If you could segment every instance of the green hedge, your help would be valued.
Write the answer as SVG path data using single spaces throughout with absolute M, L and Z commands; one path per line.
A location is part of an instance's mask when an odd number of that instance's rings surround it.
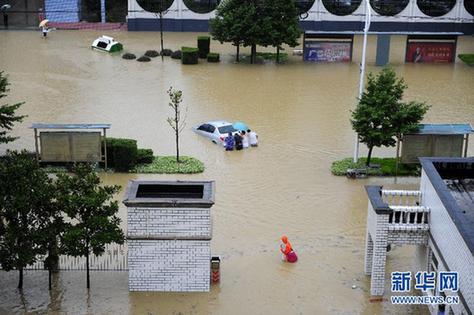
M 396 171 L 396 158 L 381 158 L 373 157 L 371 160 L 371 164 L 379 164 L 380 168 L 367 168 L 367 174 L 373 176 L 420 176 L 420 170 L 418 165 L 406 164 L 399 164 L 398 173 Z M 345 176 L 348 169 L 366 169 L 366 158 L 360 158 L 357 163 L 353 163 L 352 158 L 344 158 L 346 159 L 339 160 L 332 163 L 331 168 L 331 174 L 338 176 Z
M 106 142 L 107 144 L 107 160 L 108 166 L 113 168 L 117 171 L 128 171 L 136 166 L 137 160 L 137 141 L 132 139 L 112 138 L 107 138 Z
M 199 50 L 196 48 L 186 47 L 182 47 L 181 52 L 182 50 L 182 59 L 181 57 L 182 64 L 198 64 L 198 60 Z
M 207 61 L 210 62 L 219 62 L 220 60 L 220 55 L 217 53 L 208 53 L 207 57 Z
M 154 158 L 152 149 L 138 149 L 137 152 L 137 164 L 148 164 L 153 162 Z
M 458 56 L 462 61 L 471 66 L 474 66 L 474 54 L 459 54 Z
M 208 55 L 210 51 L 210 36 L 198 36 L 197 41 L 198 48 L 199 52 L 199 58 L 203 58 L 203 59 L 207 58 Z

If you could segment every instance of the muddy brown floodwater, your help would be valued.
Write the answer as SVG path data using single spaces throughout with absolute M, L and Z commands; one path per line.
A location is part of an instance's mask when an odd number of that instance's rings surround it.
M 10 74 L 11 88 L 9 102 L 26 101 L 20 112 L 29 116 L 14 131 L 21 139 L 0 149 L 35 149 L 30 123 L 111 123 L 110 136 L 136 138 L 140 146 L 152 148 L 157 154 L 174 154 L 173 133 L 165 121 L 170 114 L 166 92 L 170 85 L 184 91 L 184 103 L 188 109 L 187 129 L 182 133 L 181 148 L 183 154 L 195 156 L 205 162 L 206 170 L 203 174 L 188 176 L 124 174 L 102 174 L 104 183 L 125 186 L 130 179 L 203 179 L 216 181 L 216 203 L 213 208 L 214 228 L 211 252 L 222 255 L 221 282 L 208 293 L 128 293 L 126 272 L 93 272 L 90 293 L 85 290 L 85 274 L 79 271 L 65 271 L 56 276 L 52 292 L 47 291 L 47 273 L 40 271 L 26 271 L 24 292 L 16 291 L 17 273 L 0 272 L 0 313 L 105 314 L 426 314 L 424 307 L 392 306 L 389 301 L 369 303 L 369 279 L 363 272 L 367 201 L 364 184 L 376 184 L 407 189 L 418 187 L 418 178 L 374 178 L 356 181 L 330 175 L 331 161 L 352 155 L 354 135 L 349 124 L 350 110 L 354 108 L 358 87 L 360 38 L 356 36 L 354 60 L 351 64 L 306 64 L 293 56 L 286 65 L 246 65 L 232 63 L 233 47 L 212 42 L 212 50 L 222 53 L 223 62 L 216 64 L 201 63 L 196 66 L 185 66 L 167 57 L 164 62 L 157 58 L 148 63 L 140 63 L 90 50 L 90 43 L 101 33 L 92 31 L 58 31 L 50 33 L 47 40 L 42 39 L 38 31 L 0 32 L 0 68 Z M 409 87 L 405 98 L 433 105 L 424 122 L 437 123 L 474 122 L 474 69 L 459 62 L 451 65 L 403 64 L 405 36 L 392 38 L 391 61 L 397 73 L 404 77 Z M 211 119 L 243 120 L 259 133 L 262 146 L 239 152 L 228 152 L 193 133 L 189 127 Z M 159 39 L 157 33 L 111 33 L 123 43 L 127 51 L 140 55 L 148 49 L 158 49 Z M 393 249 L 388 256 L 387 272 L 410 269 L 414 265 L 413 247 Z M 283 264 L 278 253 L 278 239 L 283 233 L 288 235 L 300 257 L 297 265 Z M 165 33 L 165 45 L 172 49 L 195 44 L 197 33 Z M 458 52 L 474 52 L 474 38 L 464 37 L 458 41 Z M 368 71 L 374 71 L 375 38 L 370 37 Z M 394 156 L 394 149 L 375 149 L 374 155 Z M 126 208 L 121 204 L 120 215 L 126 219 Z M 390 296 L 388 280 L 386 297 Z M 474 153 L 472 144 L 468 154 Z

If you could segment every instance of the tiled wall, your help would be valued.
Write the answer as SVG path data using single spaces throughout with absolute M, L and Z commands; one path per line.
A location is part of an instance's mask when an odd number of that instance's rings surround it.
M 129 291 L 167 291 L 184 292 L 197 291 L 201 292 L 210 290 L 210 260 L 211 256 L 210 241 L 212 234 L 210 208 L 128 208 L 128 245 Z
M 429 207 L 431 211 L 430 216 L 430 232 L 439 249 L 441 254 L 446 262 L 447 268 L 451 271 L 455 271 L 459 272 L 459 286 L 469 308 L 474 311 L 474 256 L 467 246 L 462 237 L 440 199 L 425 172 L 422 172 L 421 189 L 423 196 L 423 205 Z
M 166 240 L 161 241 L 151 240 L 129 240 L 128 244 L 129 248 L 129 291 L 162 291 L 185 292 L 197 291 L 202 292 L 209 291 L 210 287 L 210 241 L 200 241 Z

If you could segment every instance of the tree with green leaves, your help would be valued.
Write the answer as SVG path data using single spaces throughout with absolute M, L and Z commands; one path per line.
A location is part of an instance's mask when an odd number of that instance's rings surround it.
M 279 63 L 280 59 L 280 51 L 284 43 L 291 47 L 295 47 L 299 44 L 298 41 L 301 35 L 301 30 L 299 26 L 299 14 L 295 1 L 291 0 L 264 0 L 263 3 L 265 13 L 264 22 L 266 33 L 259 44 L 263 46 L 272 46 L 277 48 L 277 55 L 276 62 Z
M 123 244 L 124 240 L 124 234 L 120 227 L 121 219 L 117 217 L 118 207 L 118 202 L 112 200 L 113 196 L 120 190 L 120 186 L 101 186 L 100 179 L 90 164 L 76 164 L 73 169 L 74 175 L 63 174 L 59 174 L 56 182 L 57 194 L 56 198 L 59 206 L 67 216 L 69 222 L 64 232 L 62 239 L 61 248 L 64 253 L 75 257 L 80 256 L 85 257 L 86 262 L 87 282 L 87 288 L 90 289 L 89 260 L 91 253 L 97 256 L 104 254 L 106 244 L 114 243 Z
M 179 135 L 185 127 L 186 123 L 186 116 L 182 117 L 181 114 L 182 92 L 181 90 L 174 90 L 171 86 L 167 92 L 170 99 L 169 106 L 173 109 L 174 117 L 167 117 L 167 121 L 171 127 L 174 131 L 175 135 L 176 151 L 176 162 L 180 164 L 179 145 Z
M 11 105 L 5 104 L 0 106 L 0 143 L 6 143 L 14 141 L 17 138 L 7 135 L 8 131 L 12 130 L 14 124 L 22 121 L 26 116 L 17 116 L 15 113 L 24 102 Z M 6 76 L 3 71 L 0 71 L 0 99 L 6 97 L 9 91 L 8 86 L 10 85 Z
M 7 271 L 15 269 L 19 271 L 18 289 L 23 287 L 23 271 L 26 266 L 33 264 L 37 261 L 39 255 L 44 254 L 44 249 L 41 245 L 44 231 L 41 223 L 50 206 L 54 191 L 51 179 L 47 175 L 38 165 L 35 159 L 25 152 L 8 151 L 6 155 L 0 160 L 0 263 L 3 269 Z
M 287 44 L 293 47 L 297 45 L 297 40 L 301 34 L 298 22 L 298 10 L 294 1 L 280 0 L 226 0 L 219 5 L 216 12 L 216 17 L 210 20 L 211 32 L 213 39 L 223 42 L 229 42 L 237 47 L 237 54 L 236 61 L 239 60 L 239 46 L 251 47 L 251 64 L 255 61 L 257 45 L 267 46 L 270 45 L 277 48 L 277 58 L 279 62 L 279 54 L 282 44 Z
M 54 182 L 50 191 L 51 195 L 49 198 L 49 205 L 43 209 L 42 215 L 39 221 L 39 230 L 38 244 L 42 250 L 42 254 L 44 255 L 44 268 L 48 270 L 48 286 L 51 291 L 52 285 L 52 272 L 58 272 L 59 268 L 59 256 L 61 253 L 60 242 L 67 225 L 64 221 L 64 217 L 55 196 L 55 192 L 57 191 L 57 183 Z
M 376 77 L 371 72 L 368 76 L 367 87 L 359 101 L 358 107 L 352 113 L 352 117 L 351 122 L 353 129 L 357 132 L 360 142 L 365 143 L 369 149 L 366 163 L 369 167 L 373 148 L 382 146 L 393 147 L 397 143 L 396 138 L 400 138 L 403 134 L 413 132 L 417 130 L 419 124 L 430 107 L 423 103 L 411 101 L 407 103 L 402 101 L 404 92 L 407 88 L 403 78 L 398 79 L 393 69 L 389 68 L 384 68 Z
M 217 7 L 215 18 L 211 18 L 209 22 L 211 30 L 211 34 L 214 40 L 218 40 L 221 44 L 225 42 L 229 42 L 236 47 L 236 62 L 239 62 L 240 47 L 243 43 L 245 34 L 246 34 L 248 25 L 252 23 L 253 16 L 250 14 L 249 6 L 249 2 L 237 0 L 225 0 Z

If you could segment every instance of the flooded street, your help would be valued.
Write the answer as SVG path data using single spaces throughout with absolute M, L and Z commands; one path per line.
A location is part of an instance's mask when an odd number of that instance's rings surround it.
M 423 314 L 428 312 L 424 307 L 392 306 L 389 301 L 369 303 L 370 279 L 363 272 L 367 201 L 364 185 L 373 184 L 409 189 L 417 189 L 418 178 L 374 178 L 356 181 L 332 176 L 329 169 L 332 161 L 352 155 L 354 136 L 349 121 L 350 111 L 355 106 L 358 87 L 361 38 L 355 37 L 353 62 L 349 64 L 307 64 L 294 55 L 285 65 L 265 64 L 253 65 L 233 64 L 234 47 L 211 41 L 211 51 L 220 52 L 222 63 L 211 64 L 201 60 L 197 66 L 182 66 L 178 60 L 157 58 L 148 63 L 139 63 L 91 50 L 90 43 L 102 33 L 91 31 L 55 31 L 45 41 L 38 32 L 21 31 L 0 33 L 0 69 L 9 74 L 11 92 L 7 102 L 26 101 L 19 113 L 29 115 L 13 132 L 21 137 L 7 148 L 35 150 L 31 123 L 110 123 L 108 136 L 138 139 L 139 147 L 152 148 L 157 155 L 174 155 L 174 137 L 166 118 L 171 115 L 166 90 L 171 86 L 183 91 L 184 104 L 187 108 L 187 126 L 181 136 L 181 153 L 199 158 L 206 166 L 205 173 L 195 175 L 101 174 L 104 183 L 125 186 L 130 179 L 216 180 L 216 205 L 212 208 L 213 218 L 212 254 L 222 256 L 220 285 L 213 286 L 210 293 L 128 293 L 126 272 L 92 272 L 90 293 L 85 290 L 85 271 L 63 271 L 55 280 L 55 289 L 48 293 L 47 273 L 42 271 L 26 271 L 23 294 L 16 290 L 17 272 L 0 272 L 0 314 L 20 314 L 32 312 L 59 314 L 404 314 Z M 395 70 L 408 84 L 406 100 L 426 101 L 432 107 L 424 119 L 426 123 L 474 123 L 474 69 L 460 62 L 451 65 L 403 64 L 406 36 L 392 37 L 391 60 Z M 191 126 L 214 119 L 246 122 L 260 135 L 260 147 L 236 152 L 228 152 L 191 132 Z M 124 44 L 125 50 L 139 56 L 149 49 L 159 49 L 159 33 L 110 32 Z M 412 269 L 414 247 L 394 248 L 388 255 L 387 272 Z M 165 47 L 175 50 L 183 46 L 196 46 L 197 33 L 165 33 Z M 297 264 L 282 264 L 277 241 L 282 234 L 287 234 L 300 258 Z M 458 39 L 458 53 L 474 52 L 474 37 Z M 369 39 L 368 71 L 375 71 L 375 36 Z M 375 148 L 374 156 L 395 156 L 395 148 Z M 121 203 L 120 212 L 125 228 L 126 208 Z M 390 288 L 387 280 L 385 299 L 390 297 Z M 467 154 L 474 155 L 473 140 Z M 4 152 L 7 146 L 1 144 L 0 151 Z

